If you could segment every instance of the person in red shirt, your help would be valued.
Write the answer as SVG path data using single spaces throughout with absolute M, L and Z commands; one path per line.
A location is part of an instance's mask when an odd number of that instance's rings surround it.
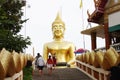
M 48 70 L 49 68 L 49 74 L 53 73 L 52 72 L 53 64 L 53 60 L 51 56 L 50 54 L 47 60 L 47 64 L 46 62 L 47 66 Z
M 55 54 L 52 56 L 53 62 L 53 69 L 55 69 L 56 63 L 57 62 Z

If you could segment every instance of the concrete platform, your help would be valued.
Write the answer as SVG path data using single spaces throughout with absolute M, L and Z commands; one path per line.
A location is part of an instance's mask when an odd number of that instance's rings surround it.
M 54 71 L 53 69 L 53 73 L 50 75 L 49 75 L 47 70 L 45 67 L 43 71 L 44 72 L 42 76 L 40 76 L 37 69 L 34 71 L 33 80 L 92 80 L 92 79 L 76 68 L 72 68 L 62 67 L 57 67 Z

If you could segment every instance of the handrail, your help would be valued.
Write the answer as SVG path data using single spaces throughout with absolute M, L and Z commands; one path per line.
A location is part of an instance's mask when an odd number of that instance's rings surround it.
M 85 63 L 78 60 L 76 60 L 77 69 L 78 69 L 83 72 L 94 80 L 109 80 L 110 71 L 105 70 L 101 68 L 97 68 L 91 65 Z
M 3 80 L 23 80 L 23 71 L 21 70 L 20 72 L 13 75 L 12 77 L 8 77 Z
M 95 67 L 85 63 L 78 60 L 75 61 L 81 64 L 90 68 L 93 70 L 94 70 L 100 73 L 108 75 L 110 72 L 105 70 L 101 68 L 95 68 Z

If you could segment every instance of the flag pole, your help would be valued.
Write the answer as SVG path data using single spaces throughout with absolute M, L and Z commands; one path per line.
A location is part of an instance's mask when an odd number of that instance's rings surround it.
M 81 0 L 80 1 L 80 7 L 82 10 L 82 27 L 84 31 L 84 21 L 83 10 L 84 10 L 83 7 L 84 9 L 83 5 L 83 1 Z M 85 50 L 85 38 L 83 33 L 83 46 Z

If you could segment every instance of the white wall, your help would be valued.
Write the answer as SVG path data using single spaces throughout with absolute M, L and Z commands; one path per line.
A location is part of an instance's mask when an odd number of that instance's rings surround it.
M 109 21 L 109 27 L 119 24 L 120 24 L 120 11 L 117 12 L 109 15 L 108 19 Z

